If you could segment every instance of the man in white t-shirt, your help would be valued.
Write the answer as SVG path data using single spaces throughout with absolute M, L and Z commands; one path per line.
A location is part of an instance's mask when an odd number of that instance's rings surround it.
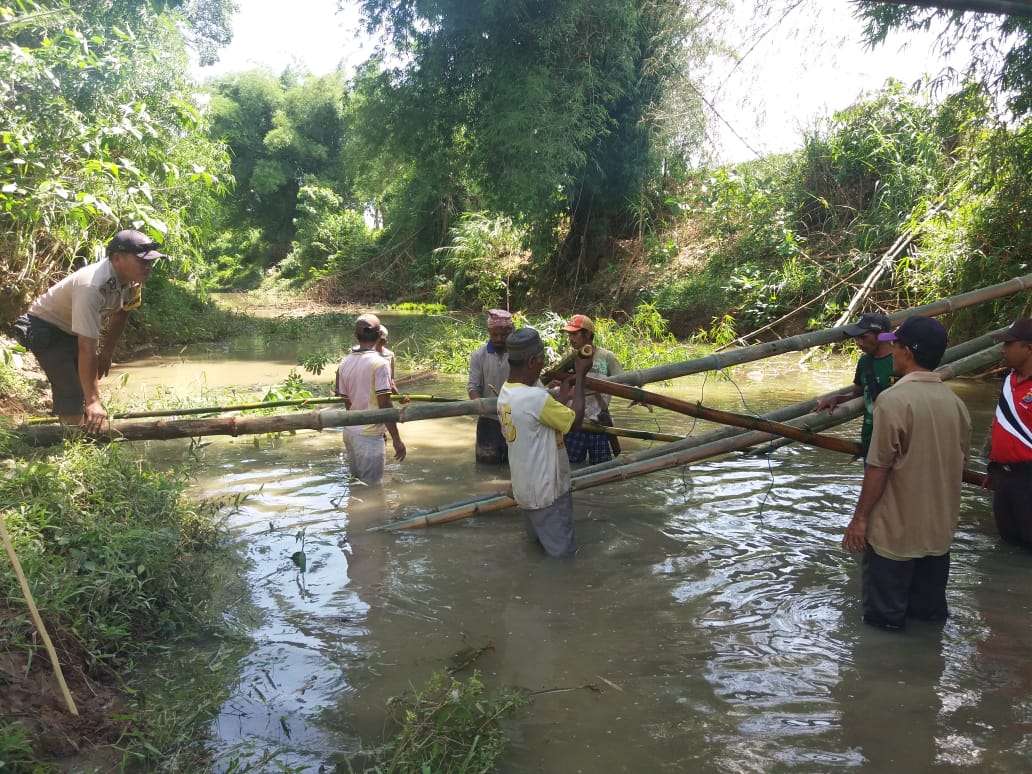
M 392 407 L 391 396 L 393 388 L 389 364 L 375 348 L 381 334 L 381 323 L 374 314 L 362 314 L 356 320 L 355 334 L 358 344 L 342 360 L 337 371 L 335 394 L 345 397 L 345 406 L 350 411 Z M 385 464 L 385 431 L 391 436 L 396 460 L 403 461 L 406 455 L 406 448 L 400 437 L 396 422 L 347 426 L 342 431 L 351 472 L 364 483 L 374 486 L 382 480 Z
M 68 424 L 84 426 L 88 432 L 95 433 L 102 429 L 107 413 L 100 399 L 99 380 L 109 373 L 116 345 L 126 326 L 130 311 L 141 305 L 142 285 L 150 276 L 157 259 L 165 257 L 151 237 L 134 230 L 122 230 L 112 238 L 106 248 L 106 257 L 65 277 L 32 303 L 27 313 L 16 320 L 13 327 L 21 343 L 33 353 L 51 384 L 53 396 L 52 413 Z
M 539 380 L 544 364 L 545 348 L 538 332 L 531 328 L 521 328 L 510 335 L 506 342 L 509 364 L 509 377 L 498 395 L 497 412 L 508 447 L 513 497 L 524 513 L 529 538 L 540 542 L 549 557 L 570 557 L 576 553 L 574 531 L 570 465 L 563 444 L 563 434 L 580 427 L 585 412 L 584 378 L 593 363 L 590 357 L 574 357 L 575 376 L 562 382 L 558 400 L 550 395 Z M 572 399 L 572 408 L 563 404 Z

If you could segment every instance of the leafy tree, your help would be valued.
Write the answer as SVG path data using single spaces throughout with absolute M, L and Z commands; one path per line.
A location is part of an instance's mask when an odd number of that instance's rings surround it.
M 366 152 L 378 149 L 378 168 L 391 164 L 398 173 L 391 185 L 374 192 L 394 238 L 401 242 L 418 234 L 417 249 L 440 246 L 460 212 L 484 209 L 532 226 L 544 251 L 553 247 L 557 226 L 567 235 L 558 256 L 595 265 L 612 237 L 627 234 L 633 225 L 627 209 L 656 170 L 664 147 L 658 116 L 671 80 L 684 70 L 688 42 L 702 37 L 701 17 L 718 2 L 681 3 L 674 0 L 546 0 L 470 3 L 459 0 L 362 0 L 369 28 L 382 34 L 399 64 L 372 63 L 356 80 L 356 98 L 365 108 L 355 127 Z
M 210 198 L 225 176 L 225 158 L 221 148 L 207 139 L 186 72 L 187 56 L 177 14 L 156 13 L 148 3 L 56 0 L 26 1 L 0 11 L 0 30 L 5 42 L 0 52 L 0 186 L 0 286 L 4 287 L 0 318 L 9 319 L 23 309 L 25 302 L 76 261 L 91 258 L 93 248 L 119 227 L 131 225 L 147 230 L 176 254 L 187 255 L 193 229 L 205 225 L 190 216 L 211 214 Z
M 974 13 L 947 7 L 892 4 L 865 0 L 852 0 L 859 15 L 867 21 L 865 32 L 868 41 L 873 46 L 884 42 L 890 33 L 896 30 L 911 31 L 926 30 L 936 23 L 945 25 L 938 41 L 945 52 L 952 51 L 963 45 L 970 49 L 972 58 L 966 78 L 980 81 L 989 91 L 1004 93 L 1009 108 L 1016 116 L 1023 117 L 1032 113 L 1032 18 L 990 13 Z M 940 85 L 952 74 L 946 73 L 940 77 Z
M 336 196 L 348 199 L 349 185 L 344 175 L 341 150 L 345 135 L 345 82 L 338 73 L 317 77 L 288 69 L 279 77 L 264 69 L 228 75 L 212 82 L 210 112 L 213 132 L 227 143 L 232 153 L 232 170 L 238 185 L 230 200 L 225 227 L 237 229 L 259 228 L 262 234 L 267 255 L 251 257 L 267 264 L 276 263 L 286 255 L 296 234 L 296 220 L 300 214 L 298 195 L 304 185 L 326 187 Z

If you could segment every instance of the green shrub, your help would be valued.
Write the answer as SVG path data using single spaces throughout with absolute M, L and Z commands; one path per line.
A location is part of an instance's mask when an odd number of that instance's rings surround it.
M 222 540 L 217 504 L 188 505 L 181 497 L 189 481 L 185 474 L 159 474 L 118 446 L 104 448 L 86 444 L 70 444 L 54 459 L 14 459 L 0 485 L 0 506 L 43 617 L 66 637 L 72 637 L 90 665 L 124 663 L 150 643 L 178 632 L 187 624 L 206 619 L 210 591 L 203 579 Z M 38 648 L 24 617 L 0 618 L 0 641 L 23 648 Z M 6 563 L 0 564 L 0 584 L 8 590 L 8 603 L 22 607 L 12 568 Z

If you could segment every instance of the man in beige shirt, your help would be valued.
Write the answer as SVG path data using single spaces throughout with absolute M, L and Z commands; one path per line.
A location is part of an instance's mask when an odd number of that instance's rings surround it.
M 902 628 L 907 617 L 938 621 L 947 618 L 946 588 L 950 563 L 949 549 L 958 523 L 962 474 L 969 455 L 971 430 L 969 413 L 961 400 L 934 373 L 946 348 L 947 334 L 942 325 L 932 318 L 910 317 L 894 332 L 880 334 L 879 339 L 892 342 L 894 368 L 900 380 L 881 394 L 874 406 L 874 428 L 860 496 L 842 542 L 843 549 L 862 553 L 862 594 L 865 623 L 891 629 Z
M 32 351 L 51 384 L 54 414 L 67 424 L 83 426 L 90 433 L 100 433 L 109 416 L 101 400 L 99 380 L 109 373 L 116 346 L 127 324 L 130 311 L 140 306 L 143 285 L 150 276 L 158 259 L 166 257 L 151 237 L 136 230 L 118 231 L 107 244 L 105 257 L 65 277 L 32 303 L 27 313 L 15 320 L 14 329 L 21 343 Z

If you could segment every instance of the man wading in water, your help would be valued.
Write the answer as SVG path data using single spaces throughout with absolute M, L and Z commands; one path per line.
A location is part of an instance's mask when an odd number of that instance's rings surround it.
M 382 357 L 376 349 L 381 333 L 380 321 L 374 314 L 363 314 L 356 319 L 355 334 L 358 343 L 341 362 L 337 371 L 336 394 L 344 397 L 347 410 L 361 410 L 392 407 L 391 395 L 393 388 L 388 361 Z M 400 437 L 396 423 L 347 426 L 342 430 L 350 471 L 365 484 L 376 485 L 382 480 L 385 463 L 385 429 L 392 439 L 396 460 L 401 461 L 406 458 L 406 448 Z
M 875 401 L 880 393 L 895 382 L 891 342 L 879 340 L 879 334 L 891 330 L 891 322 L 885 314 L 869 313 L 861 316 L 857 323 L 845 328 L 863 354 L 859 358 L 855 372 L 853 392 L 848 395 L 834 395 L 820 401 L 812 413 L 817 413 L 826 409 L 831 413 L 837 405 L 862 395 L 864 399 L 864 412 L 860 438 L 861 456 L 866 457 L 873 430 L 873 417 Z
M 513 497 L 523 511 L 528 536 L 541 544 L 548 555 L 557 558 L 572 557 L 576 551 L 574 529 L 570 466 L 563 444 L 563 434 L 581 426 L 585 405 L 584 377 L 592 365 L 591 357 L 574 357 L 575 377 L 563 380 L 558 401 L 542 386 L 539 379 L 544 365 L 544 345 L 537 331 L 531 328 L 521 328 L 508 337 L 507 344 L 510 374 L 497 399 L 497 411 L 508 446 Z M 568 400 L 572 401 L 572 409 L 562 404 Z

